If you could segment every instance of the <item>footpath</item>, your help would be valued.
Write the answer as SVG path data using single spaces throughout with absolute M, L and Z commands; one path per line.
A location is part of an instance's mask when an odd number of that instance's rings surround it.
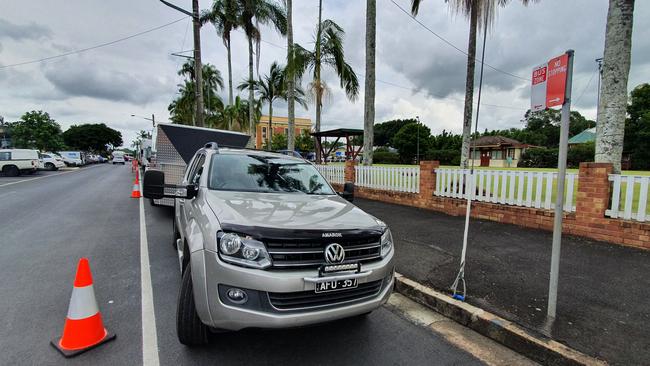
M 546 320 L 546 312 L 552 237 L 550 232 L 481 220 L 471 220 L 465 276 L 467 283 L 467 303 L 483 309 L 520 325 L 532 333 L 548 337 L 584 353 L 606 361 L 613 365 L 650 365 L 650 251 L 631 248 L 569 236 L 563 236 L 558 297 L 557 316 L 552 325 Z M 391 228 L 395 242 L 397 271 L 411 279 L 441 292 L 449 293 L 449 288 L 457 274 L 462 243 L 464 217 L 455 217 L 417 208 L 355 198 L 355 205 L 385 221 Z

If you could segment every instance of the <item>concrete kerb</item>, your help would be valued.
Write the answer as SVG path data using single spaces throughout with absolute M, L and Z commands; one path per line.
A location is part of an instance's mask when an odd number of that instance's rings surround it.
M 514 323 L 464 302 L 453 299 L 449 296 L 422 285 L 400 274 L 396 274 L 396 291 L 408 297 L 417 302 L 428 307 L 445 316 L 535 361 L 545 365 L 608 365 L 605 361 L 589 356 L 542 335 L 533 334 L 529 331 Z

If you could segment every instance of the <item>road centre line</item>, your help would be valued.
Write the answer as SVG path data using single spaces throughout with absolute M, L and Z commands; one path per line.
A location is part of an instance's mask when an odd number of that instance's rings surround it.
M 77 170 L 68 171 L 64 171 L 59 173 L 48 175 L 21 180 L 0 185 L 0 188 L 3 187 L 21 183 L 23 183 L 40 179 L 56 176 L 71 173 L 82 171 L 85 171 L 94 168 L 98 167 L 99 166 L 95 166 L 91 167 Z
M 148 251 L 148 245 L 145 216 L 144 211 L 144 198 L 139 198 L 140 246 L 141 291 L 141 307 L 142 329 L 142 354 L 144 366 L 157 366 L 160 364 L 158 350 L 156 324 L 153 299 L 153 294 L 150 265 Z M 140 190 L 142 193 L 142 180 L 140 180 Z

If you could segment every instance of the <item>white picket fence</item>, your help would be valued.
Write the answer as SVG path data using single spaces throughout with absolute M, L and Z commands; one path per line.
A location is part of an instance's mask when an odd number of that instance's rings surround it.
M 482 170 L 478 169 L 473 172 L 475 191 L 473 200 L 484 202 L 548 209 L 555 209 L 554 198 L 555 183 L 558 172 L 545 172 L 513 170 Z M 434 192 L 435 196 L 467 199 L 466 185 L 469 186 L 470 169 L 448 168 L 436 169 L 436 186 Z M 578 177 L 576 173 L 567 173 L 566 180 L 564 211 L 569 212 L 575 212 L 574 197 L 574 191 L 577 186 Z
M 395 167 L 373 166 L 356 166 L 355 170 L 357 186 L 383 190 L 388 190 L 411 193 L 419 193 L 420 171 L 420 167 Z
M 345 183 L 344 165 L 316 165 L 317 170 L 331 183 L 341 184 Z
M 611 204 L 611 209 L 605 211 L 605 215 L 612 218 L 622 218 L 628 220 L 633 220 L 641 222 L 645 222 L 647 218 L 648 204 L 648 190 L 650 183 L 650 176 L 639 176 L 629 175 L 609 174 L 609 181 L 613 182 L 613 186 Z M 638 196 L 638 201 L 634 201 Z

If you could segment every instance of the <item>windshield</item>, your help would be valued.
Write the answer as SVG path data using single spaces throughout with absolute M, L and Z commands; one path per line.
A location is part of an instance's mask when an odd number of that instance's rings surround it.
M 336 194 L 314 166 L 306 162 L 297 161 L 292 159 L 272 156 L 247 155 L 215 154 L 211 161 L 210 175 L 208 181 L 208 188 L 216 190 L 241 191 L 274 193 L 281 192 L 293 192 L 297 193 L 331 195 Z

